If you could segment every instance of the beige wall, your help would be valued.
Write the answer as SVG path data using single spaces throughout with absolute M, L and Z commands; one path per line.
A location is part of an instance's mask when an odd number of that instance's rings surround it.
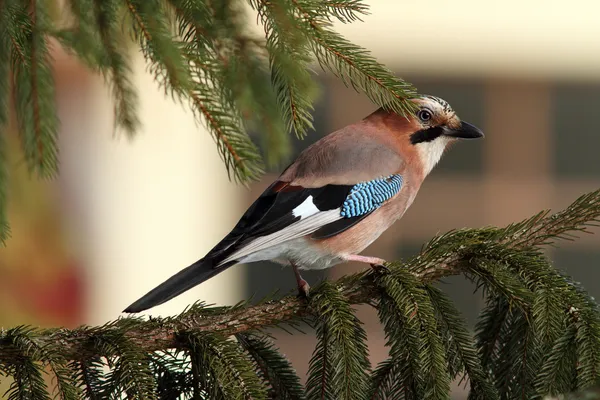
M 439 75 L 482 76 L 492 75 L 535 79 L 554 78 L 577 79 L 600 79 L 600 25 L 596 19 L 600 11 L 600 3 L 593 0 L 575 0 L 566 2 L 558 0 L 512 0 L 497 2 L 470 0 L 430 0 L 426 1 L 372 0 L 367 2 L 370 6 L 370 15 L 364 18 L 365 23 L 336 24 L 335 28 L 352 40 L 370 49 L 379 60 L 388 64 L 401 66 L 403 73 L 430 73 Z
M 143 59 L 139 56 L 135 58 L 134 85 L 138 88 L 140 99 L 139 117 L 143 125 L 136 140 L 128 141 L 120 132 L 113 133 L 112 103 L 101 80 L 62 56 L 58 98 L 62 123 L 60 142 L 62 168 L 60 178 L 64 194 L 64 213 L 70 227 L 72 245 L 86 269 L 87 323 L 98 324 L 117 318 L 125 307 L 171 275 L 204 255 L 234 224 L 242 211 L 238 199 L 242 189 L 229 181 L 212 139 L 204 127 L 195 123 L 191 113 L 164 96 L 146 72 Z M 216 278 L 153 310 L 152 315 L 177 313 L 198 299 L 223 304 L 232 304 L 244 297 L 239 270 L 231 269 Z
M 600 25 L 596 19 L 600 11 L 600 3 L 594 0 L 509 0 L 505 1 L 449 0 L 410 1 L 402 0 L 367 0 L 370 14 L 362 18 L 364 22 L 345 24 L 336 21 L 333 28 L 350 40 L 370 50 L 378 60 L 390 66 L 401 66 L 401 74 L 427 74 L 472 77 L 487 77 L 491 75 L 502 77 L 538 79 L 556 78 L 574 80 L 600 79 Z M 256 25 L 257 18 L 251 14 L 247 20 L 255 26 L 255 32 L 260 37 L 265 36 L 262 28 Z

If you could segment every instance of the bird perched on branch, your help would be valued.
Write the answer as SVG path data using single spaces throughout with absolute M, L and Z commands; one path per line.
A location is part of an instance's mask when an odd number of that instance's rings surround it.
M 308 296 L 309 286 L 299 273 L 300 269 L 323 269 L 347 261 L 367 263 L 376 268 L 382 266 L 385 261 L 380 258 L 358 255 L 404 214 L 413 201 L 424 179 L 438 162 L 449 144 L 458 139 L 471 139 L 483 137 L 483 132 L 471 124 L 461 121 L 446 101 L 432 96 L 422 96 L 415 99 L 417 111 L 408 118 L 380 109 L 360 121 L 327 135 L 303 151 L 291 165 L 265 191 L 250 207 L 230 233 L 203 258 L 173 276 L 128 307 L 124 312 L 139 312 L 163 303 L 216 275 L 235 264 L 269 260 L 293 267 L 300 293 Z

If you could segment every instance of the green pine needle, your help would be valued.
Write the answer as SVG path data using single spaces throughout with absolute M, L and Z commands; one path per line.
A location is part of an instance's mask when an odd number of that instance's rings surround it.
M 119 5 L 118 0 L 94 0 L 94 10 L 96 25 L 104 51 L 108 66 L 102 69 L 106 79 L 111 85 L 114 102 L 115 125 L 123 129 L 128 136 L 133 137 L 140 125 L 137 115 L 137 93 L 132 84 L 130 77 L 132 73 L 129 57 L 120 32 L 119 15 Z
M 239 347 L 232 341 L 215 334 L 192 334 L 181 338 L 187 342 L 191 363 L 191 372 L 195 398 L 226 399 L 266 399 L 266 388 L 255 372 L 254 367 L 248 358 L 244 355 Z
M 461 372 L 467 373 L 463 378 L 468 378 L 470 385 L 469 399 L 491 400 L 500 398 L 489 376 L 484 369 L 475 346 L 473 337 L 466 328 L 466 322 L 454 305 L 442 291 L 430 285 L 426 285 L 426 289 L 431 299 L 432 304 L 435 310 L 439 328 L 445 335 L 443 342 L 446 347 L 446 353 L 454 355 L 446 358 L 449 362 L 448 368 L 454 368 L 456 373 L 452 378 L 456 378 L 456 375 Z
M 92 400 L 100 400 L 101 398 L 100 393 L 102 393 L 104 381 L 103 370 L 104 364 L 98 357 L 83 361 L 72 361 L 69 365 L 69 369 L 74 372 L 72 374 L 74 381 L 79 382 L 84 398 Z
M 398 377 L 400 376 L 402 368 L 401 364 L 398 359 L 390 358 L 378 364 L 378 365 L 371 375 L 370 380 L 370 385 L 368 393 L 368 398 L 371 400 L 393 400 L 418 398 L 416 393 L 409 391 L 408 387 L 404 387 L 398 383 Z M 405 381 L 407 383 L 411 382 Z
M 45 5 L 42 0 L 31 1 L 31 6 L 13 7 L 14 17 L 9 22 L 9 33 L 12 43 L 12 65 L 14 77 L 14 96 L 19 132 L 24 151 L 25 159 L 30 170 L 43 178 L 48 178 L 54 176 L 58 168 L 58 158 L 57 138 L 58 120 L 56 115 L 54 93 L 54 80 L 52 75 L 51 62 L 45 34 L 46 27 L 49 22 L 46 14 Z
M 150 367 L 150 359 L 146 354 L 136 351 L 136 347 L 123 335 L 127 330 L 136 325 L 136 321 L 123 321 L 120 326 L 102 335 L 92 336 L 95 340 L 94 347 L 107 355 L 107 365 L 109 369 L 99 387 L 100 391 L 96 395 L 100 398 L 104 398 L 118 396 L 123 393 L 129 398 L 136 399 L 155 399 L 154 390 L 156 386 L 156 381 Z M 95 369 L 99 366 L 97 361 L 87 365 L 86 376 L 93 382 L 98 379 L 93 376 Z M 87 388 L 92 389 L 94 384 L 86 382 Z
M 235 336 L 243 349 L 248 353 L 255 363 L 257 373 L 270 388 L 268 397 L 284 400 L 300 400 L 305 399 L 304 389 L 297 374 L 287 359 L 280 354 L 271 341 L 265 337 L 261 337 L 254 334 L 239 334 Z
M 125 0 L 125 4 L 130 14 L 133 36 L 140 44 L 142 51 L 148 62 L 150 71 L 159 85 L 167 92 L 179 98 L 186 95 L 193 87 L 193 83 L 189 65 L 184 56 L 183 46 L 176 40 L 171 31 L 171 25 L 162 1 L 156 0 Z
M 152 355 L 151 367 L 157 382 L 158 399 L 170 399 L 191 398 L 194 392 L 193 385 L 190 379 L 191 361 L 189 357 L 188 358 L 183 351 L 171 351 L 157 352 Z
M 426 290 L 411 273 L 404 269 L 394 269 L 392 273 L 376 277 L 376 281 L 385 292 L 380 301 L 378 309 L 388 340 L 388 344 L 391 348 L 390 353 L 394 362 L 401 363 L 401 371 L 394 386 L 396 390 L 403 390 L 411 397 L 433 399 L 449 399 L 450 393 L 450 377 L 446 362 L 445 351 L 437 324 L 433 304 Z
M 289 129 L 294 131 L 297 137 L 301 138 L 305 136 L 309 129 L 313 129 L 312 104 L 317 90 L 316 85 L 309 73 L 309 64 L 311 60 L 307 39 L 303 34 L 295 16 L 287 1 L 282 0 L 268 1 L 251 1 L 251 5 L 257 10 L 262 22 L 265 27 L 266 45 L 270 57 L 271 79 L 284 120 Z
M 233 109 L 225 108 L 209 87 L 197 85 L 190 95 L 193 109 L 197 116 L 204 119 L 217 145 L 218 150 L 226 166 L 228 173 L 232 173 L 234 178 L 243 182 L 256 179 L 264 172 L 262 161 L 255 144 L 250 139 L 242 127 L 240 116 Z
M 541 360 L 539 352 L 535 352 L 539 345 L 525 313 L 517 309 L 512 309 L 508 314 L 506 322 L 499 332 L 498 345 L 498 360 L 494 367 L 495 383 L 501 398 L 520 398 L 529 399 L 535 396 L 534 382 Z
M 31 328 L 21 326 L 7 331 L 5 335 L 0 336 L 2 345 L 18 353 L 18 363 L 4 363 L 4 370 L 15 379 L 8 390 L 8 399 L 50 399 L 49 392 L 44 379 L 45 372 L 44 367 L 48 366 L 51 373 L 56 392 L 54 396 L 66 400 L 75 400 L 80 398 L 80 392 L 76 385 L 64 356 L 50 346 L 40 347 L 35 340 L 36 336 L 42 333 Z
M 337 399 L 341 400 L 358 399 L 365 399 L 368 388 L 368 374 L 370 367 L 366 342 L 366 333 L 361 323 L 356 317 L 347 301 L 339 291 L 332 285 L 325 282 L 311 298 L 311 306 L 316 317 L 316 326 L 318 345 L 309 364 L 309 372 L 306 386 L 308 399 Z
M 323 0 L 318 4 L 325 13 L 335 18 L 344 23 L 348 23 L 358 21 L 362 21 L 361 16 L 369 14 L 369 6 L 363 3 L 362 0 Z
M 106 71 L 110 70 L 110 63 L 103 45 L 100 32 L 98 32 L 95 19 L 94 0 L 69 0 L 69 10 L 72 16 L 73 22 L 71 26 L 63 27 L 58 30 L 50 30 L 50 33 L 62 44 L 64 49 L 69 52 L 76 55 L 84 64 L 93 70 Z
M 540 371 L 536 379 L 535 386 L 538 393 L 543 393 L 553 395 L 569 392 L 576 386 L 576 376 L 577 354 L 575 341 L 577 329 L 574 324 L 565 323 L 566 327 L 558 337 L 550 350 L 546 355 Z
M 37 361 L 38 359 L 35 347 L 31 347 L 30 335 L 33 331 L 33 329 L 22 326 L 8 330 L 2 339 L 3 346 L 10 347 L 19 354 L 19 363 L 3 363 L 3 369 L 14 379 L 5 395 L 8 400 L 34 399 L 38 400 L 49 400 L 50 398 L 44 378 L 43 365 Z
M 403 115 L 412 114 L 415 110 L 414 102 L 406 101 L 415 96 L 416 92 L 412 86 L 398 78 L 388 69 L 375 60 L 366 49 L 352 43 L 339 34 L 328 27 L 330 25 L 327 19 L 322 17 L 319 6 L 315 6 L 315 2 L 308 0 L 291 0 L 296 9 L 296 13 L 302 22 L 305 35 L 310 38 L 310 45 L 321 67 L 332 72 L 346 84 L 351 86 L 356 90 L 361 90 L 375 103 L 388 110 Z

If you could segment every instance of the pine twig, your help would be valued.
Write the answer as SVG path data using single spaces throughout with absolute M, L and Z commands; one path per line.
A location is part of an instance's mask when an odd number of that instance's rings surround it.
M 310 315 L 310 307 L 306 302 L 293 295 L 279 300 L 268 301 L 252 306 L 244 306 L 211 308 L 201 305 L 195 305 L 177 317 L 144 321 L 139 318 L 123 318 L 99 328 L 84 327 L 72 330 L 61 329 L 57 330 L 37 331 L 32 339 L 41 347 L 54 343 L 60 343 L 62 353 L 68 360 L 84 360 L 100 356 L 91 339 L 110 335 L 121 334 L 132 344 L 147 352 L 183 347 L 179 339 L 181 332 L 208 332 L 227 336 L 281 324 Z M 432 240 L 419 256 L 405 264 L 395 263 L 388 264 L 389 269 L 407 268 L 423 283 L 431 282 L 447 276 L 469 271 L 470 264 L 476 262 L 473 250 L 501 242 L 504 249 L 519 251 L 546 244 L 557 234 L 563 235 L 569 231 L 585 231 L 586 226 L 594 224 L 600 217 L 600 189 L 581 197 L 565 210 L 553 215 L 531 219 L 503 228 L 455 231 Z M 378 296 L 380 291 L 373 273 L 369 271 L 342 278 L 334 284 L 350 304 L 366 304 Z M 0 331 L 0 360 L 5 361 L 18 356 L 11 347 L 1 345 L 7 340 L 5 332 Z M 558 229 L 556 224 L 557 216 L 568 223 Z M 512 242 L 507 239 L 516 236 L 520 239 Z M 450 244 L 454 244 L 456 248 L 449 250 Z M 493 253 L 498 249 L 492 248 Z

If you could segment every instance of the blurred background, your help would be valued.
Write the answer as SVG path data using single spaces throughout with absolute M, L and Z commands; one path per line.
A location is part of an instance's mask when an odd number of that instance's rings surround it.
M 433 235 L 455 228 L 503 225 L 529 217 L 542 209 L 562 209 L 580 195 L 600 187 L 600 132 L 596 117 L 600 109 L 600 3 L 594 1 L 508 0 L 498 3 L 467 0 L 415 2 L 392 0 L 370 0 L 371 14 L 361 23 L 335 27 L 351 40 L 369 49 L 382 62 L 421 91 L 447 99 L 461 118 L 482 128 L 487 136 L 484 140 L 456 144 L 429 177 L 405 217 L 363 253 L 391 260 L 411 257 Z M 102 80 L 56 47 L 54 52 L 61 134 L 61 175 L 53 182 L 28 180 L 25 164 L 16 156 L 11 159 L 10 219 L 14 233 L 6 248 L 0 248 L 0 327 L 28 324 L 45 326 L 99 324 L 118 317 L 122 309 L 175 272 L 198 259 L 223 237 L 279 171 L 274 170 L 248 189 L 230 183 L 208 132 L 194 122 L 192 114 L 166 98 L 147 73 L 141 56 L 136 57 L 135 82 L 140 94 L 143 131 L 131 142 L 114 132 L 110 99 Z M 255 295 L 257 299 L 278 289 L 284 294 L 295 288 L 293 273 L 270 263 L 235 267 L 151 312 L 155 315 L 172 315 L 197 300 L 228 305 Z M 294 141 L 295 154 L 323 135 L 366 116 L 376 108 L 365 97 L 343 86 L 335 77 L 319 73 L 322 94 L 315 110 L 315 131 L 305 141 Z M 584 235 L 576 242 L 564 242 L 548 252 L 556 265 L 582 283 L 595 296 L 600 295 L 600 235 Z M 279 345 L 304 377 L 314 344 L 314 336 L 274 331 Z M 474 321 L 483 299 L 460 277 L 445 280 L 440 286 L 452 295 L 470 322 Z M 372 362 L 385 358 L 384 337 L 373 311 L 365 307 L 359 311 L 369 333 Z M 345 264 L 323 273 L 307 273 L 305 277 L 314 285 L 321 279 L 338 277 L 362 267 Z M 8 144 L 17 150 L 14 127 Z M 456 399 L 465 398 L 460 388 L 456 388 Z

